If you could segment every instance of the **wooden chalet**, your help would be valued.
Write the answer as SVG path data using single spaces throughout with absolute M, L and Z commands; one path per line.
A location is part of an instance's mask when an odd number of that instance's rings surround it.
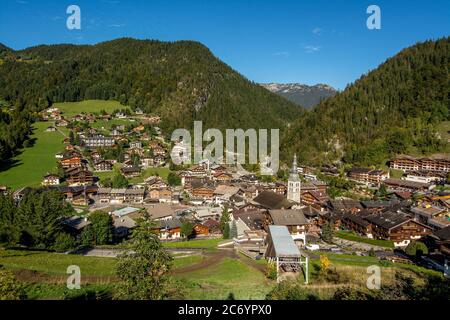
M 68 182 L 69 186 L 79 186 L 92 185 L 94 180 L 93 175 L 89 170 L 78 167 L 79 168 L 73 168 L 66 171 L 67 176 L 66 181 Z
M 74 168 L 78 168 L 82 166 L 82 160 L 81 156 L 77 155 L 73 155 L 75 156 L 70 156 L 61 160 L 60 163 L 62 167 L 62 168 L 67 169 Z
M 139 177 L 141 173 L 141 171 L 140 167 L 134 166 L 130 167 L 125 167 L 121 168 L 121 171 L 124 176 L 128 178 Z
M 411 241 L 421 239 L 421 238 L 431 234 L 432 230 L 430 227 L 416 221 L 415 221 L 404 213 L 388 211 L 383 213 L 374 215 L 367 216 L 365 219 L 372 224 L 373 237 L 376 239 L 392 240 L 396 247 L 406 247 Z

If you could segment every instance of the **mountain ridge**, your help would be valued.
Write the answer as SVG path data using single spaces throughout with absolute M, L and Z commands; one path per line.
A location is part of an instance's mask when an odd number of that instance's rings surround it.
M 67 102 L 91 99 L 116 100 L 133 108 L 139 108 L 148 113 L 160 115 L 163 119 L 162 128 L 168 131 L 178 128 L 192 128 L 194 120 L 204 120 L 204 126 L 221 129 L 230 128 L 285 128 L 286 123 L 293 121 L 304 112 L 291 102 L 268 91 L 250 81 L 213 55 L 207 47 L 197 41 L 186 41 L 166 42 L 155 40 L 139 40 L 128 38 L 122 38 L 91 45 L 41 45 L 28 48 L 16 53 L 28 57 L 28 63 L 9 61 L 0 67 L 0 98 L 33 111 L 38 111 L 56 102 Z
M 287 99 L 300 106 L 310 109 L 319 104 L 323 100 L 332 97 L 338 93 L 338 91 L 329 85 L 320 83 L 312 86 L 307 85 L 298 83 L 261 83 L 260 85 L 268 90 L 281 96 Z
M 341 162 L 362 165 L 384 165 L 388 159 L 397 154 L 404 153 L 425 155 L 440 152 L 450 152 L 449 144 L 438 136 L 438 126 L 444 121 L 450 121 L 450 37 L 421 42 L 404 49 L 381 64 L 375 69 L 363 75 L 356 81 L 334 97 L 323 101 L 292 126 L 284 137 L 283 147 L 290 156 L 297 152 L 300 160 L 306 163 L 320 163 Z

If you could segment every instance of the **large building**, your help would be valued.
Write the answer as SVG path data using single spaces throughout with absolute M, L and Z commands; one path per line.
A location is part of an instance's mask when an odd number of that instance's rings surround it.
M 296 154 L 294 157 L 293 164 L 288 181 L 288 184 L 287 199 L 296 202 L 300 204 L 301 202 L 301 181 L 299 177 L 297 166 L 297 159 Z
M 349 172 L 349 174 L 348 174 L 350 178 L 359 182 L 362 182 L 367 184 L 380 185 L 383 180 L 389 179 L 390 176 L 388 172 L 381 170 L 374 170 L 367 168 L 352 168 Z
M 86 147 L 90 148 L 107 147 L 111 147 L 115 145 L 115 141 L 114 138 L 110 137 L 97 136 L 93 136 L 84 139 L 83 142 Z
M 398 156 L 390 162 L 390 168 L 405 171 L 417 171 L 422 170 L 427 171 L 446 172 L 450 172 L 450 155 L 446 154 L 437 154 L 426 158 L 417 158 L 410 156 L 406 155 L 402 155 Z

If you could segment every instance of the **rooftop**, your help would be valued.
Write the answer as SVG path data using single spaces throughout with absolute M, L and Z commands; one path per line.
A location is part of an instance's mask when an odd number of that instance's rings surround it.
M 269 234 L 270 240 L 273 245 L 273 252 L 269 252 L 270 256 L 274 255 L 276 257 L 280 257 L 284 256 L 291 257 L 299 257 L 301 256 L 299 248 L 296 245 L 286 226 L 269 226 Z

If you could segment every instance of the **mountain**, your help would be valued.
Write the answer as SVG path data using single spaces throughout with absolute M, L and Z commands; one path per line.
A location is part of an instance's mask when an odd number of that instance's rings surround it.
M 15 52 L 23 59 L 7 61 L 0 67 L 0 98 L 31 111 L 38 111 L 56 102 L 80 101 L 90 99 L 117 100 L 134 108 L 140 108 L 148 113 L 160 115 L 163 119 L 162 128 L 168 131 L 177 128 L 192 128 L 194 120 L 202 120 L 205 127 L 212 127 L 220 129 L 231 128 L 285 128 L 286 124 L 297 119 L 304 111 L 291 102 L 268 91 L 256 84 L 249 81 L 213 55 L 208 48 L 197 42 L 189 41 L 167 42 L 124 38 L 92 45 L 42 45 Z
M 328 85 L 324 84 L 319 84 L 312 86 L 301 84 L 295 83 L 285 84 L 269 83 L 267 84 L 261 84 L 264 88 L 285 98 L 300 106 L 310 109 L 318 104 L 323 100 L 327 98 L 332 97 L 336 95 L 338 91 Z
M 442 122 L 450 120 L 450 37 L 432 41 L 426 41 L 405 49 L 382 64 L 376 69 L 363 76 L 334 97 L 323 101 L 310 112 L 292 125 L 284 137 L 282 144 L 285 155 L 292 156 L 294 152 L 298 153 L 300 161 L 313 164 L 341 161 L 352 164 L 365 165 L 376 165 L 383 164 L 392 156 L 399 153 L 420 154 L 427 154 L 450 151 L 448 142 L 437 131 Z

